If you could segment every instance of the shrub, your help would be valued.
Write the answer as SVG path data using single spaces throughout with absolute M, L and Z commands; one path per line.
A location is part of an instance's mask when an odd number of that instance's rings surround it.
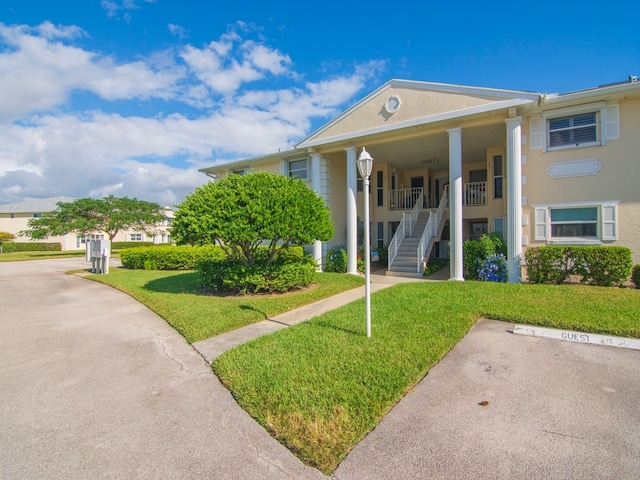
M 572 275 L 579 275 L 582 283 L 601 286 L 621 286 L 625 284 L 631 272 L 632 263 L 631 250 L 625 247 L 609 246 L 545 246 L 527 249 L 525 255 L 529 280 L 532 283 L 551 283 L 560 284 L 566 281 Z
M 304 254 L 302 248 L 298 247 L 280 255 L 275 262 L 267 263 L 267 255 L 263 254 L 251 265 L 245 265 L 240 260 L 228 258 L 223 260 L 204 260 L 199 262 L 197 266 L 198 280 L 199 287 L 211 289 L 215 291 L 246 294 L 255 293 L 281 293 L 309 286 L 314 278 L 317 267 L 312 255 Z
M 537 247 L 527 249 L 525 253 L 525 260 L 527 267 L 527 272 L 530 283 L 560 284 L 566 281 L 572 272 L 573 263 L 571 257 L 568 253 L 570 247 L 553 245 L 551 246 Z
M 346 273 L 347 272 L 348 260 L 346 246 L 342 245 L 339 245 L 329 250 L 326 260 L 326 266 L 324 270 L 327 272 Z M 364 272 L 365 266 L 362 254 L 358 254 L 357 259 L 357 268 L 358 272 Z
M 507 256 L 506 245 L 500 234 L 493 232 L 489 234 L 484 234 L 478 239 L 471 239 L 464 242 L 463 247 L 463 266 L 465 279 L 474 280 L 478 279 L 479 270 L 484 260 L 493 254 L 502 254 Z
M 640 264 L 638 264 L 633 267 L 631 275 L 632 282 L 634 283 L 636 289 L 640 289 Z
M 609 246 L 605 247 L 601 246 L 582 246 L 572 248 L 571 252 L 574 262 L 574 273 L 581 276 L 581 283 L 587 283 L 591 285 L 604 286 L 622 286 L 627 282 L 633 265 L 632 260 L 631 250 L 625 247 Z
M 167 244 L 155 244 L 149 241 L 148 242 L 128 241 L 119 241 L 117 242 L 111 242 L 111 249 L 112 251 L 116 250 L 120 250 L 128 248 L 148 247 L 155 246 L 167 246 Z
M 4 244 L 3 249 L 4 253 L 18 252 L 31 251 L 62 251 L 62 247 L 60 243 L 31 242 L 9 242 Z
M 505 254 L 492 254 L 483 261 L 479 270 L 478 275 L 479 280 L 483 281 L 500 282 L 504 283 L 507 279 L 507 266 Z
M 195 269 L 197 263 L 202 260 L 220 260 L 226 257 L 220 246 L 210 245 L 200 247 L 180 246 L 164 246 L 140 247 L 125 249 L 120 252 L 120 257 L 124 267 L 134 269 L 161 270 L 188 270 Z

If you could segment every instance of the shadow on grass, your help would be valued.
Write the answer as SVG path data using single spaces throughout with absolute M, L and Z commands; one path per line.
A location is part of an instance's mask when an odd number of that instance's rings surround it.
M 242 310 L 248 310 L 253 311 L 258 313 L 264 317 L 264 319 L 268 319 L 268 317 L 267 313 L 263 311 L 258 309 L 251 305 L 248 305 L 244 304 L 246 305 L 241 305 L 238 307 Z
M 142 287 L 145 289 L 153 292 L 166 293 L 183 294 L 206 295 L 206 293 L 199 289 L 197 282 L 197 274 L 194 272 L 176 272 L 176 274 L 170 276 L 149 281 Z

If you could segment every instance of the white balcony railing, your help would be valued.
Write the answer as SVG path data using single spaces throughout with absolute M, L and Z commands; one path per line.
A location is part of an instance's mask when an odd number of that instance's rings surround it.
M 408 210 L 412 210 L 419 198 L 422 199 L 423 189 L 422 187 L 418 187 L 414 188 L 393 189 L 389 191 L 389 211 Z
M 462 201 L 463 201 L 462 206 L 487 206 L 487 182 L 475 182 L 471 183 L 467 183 L 463 184 Z M 448 200 L 449 184 L 445 188 L 446 194 Z

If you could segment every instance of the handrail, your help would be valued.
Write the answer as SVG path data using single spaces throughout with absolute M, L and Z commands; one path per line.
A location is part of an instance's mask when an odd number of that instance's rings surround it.
M 421 191 L 409 216 L 409 236 L 411 236 L 415 225 L 422 210 L 423 202 L 423 192 Z
M 434 214 L 437 218 L 437 214 L 431 211 L 429 213 L 429 217 L 426 224 L 419 243 L 417 247 L 417 252 L 416 256 L 417 260 L 417 273 L 421 273 L 425 270 L 422 268 L 423 264 L 423 256 L 426 249 L 432 237 L 432 226 Z
M 391 270 L 392 263 L 396 256 L 399 248 L 402 241 L 405 237 L 405 215 L 403 211 L 403 216 L 393 237 L 389 245 L 388 250 L 388 269 Z
M 423 187 L 414 187 L 412 188 L 405 188 L 389 190 L 389 198 L 388 207 L 389 211 L 411 210 L 417 200 L 420 193 L 423 193 Z
M 434 228 L 435 230 L 432 236 L 437 236 L 439 227 L 440 227 L 440 223 L 444 217 L 444 211 L 447 205 L 448 201 L 448 191 L 449 190 L 445 189 L 440 200 L 437 211 L 437 216 Z
M 421 274 L 424 270 L 423 256 L 430 242 L 431 238 L 438 236 L 438 232 L 440 227 L 440 223 L 444 220 L 444 211 L 447 205 L 447 198 L 448 192 L 446 188 L 440 200 L 437 211 L 435 213 L 430 211 L 430 215 L 417 248 L 417 273 Z

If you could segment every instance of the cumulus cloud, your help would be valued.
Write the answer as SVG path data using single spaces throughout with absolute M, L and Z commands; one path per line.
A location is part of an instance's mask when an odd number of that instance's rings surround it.
M 197 170 L 227 160 L 236 160 L 286 149 L 308 134 L 313 122 L 335 114 L 371 81 L 371 77 L 384 69 L 384 62 L 375 62 L 353 67 L 349 73 L 329 75 L 318 81 L 305 80 L 294 70 L 291 57 L 257 38 L 251 38 L 252 27 L 242 25 L 203 46 L 187 45 L 175 50 L 167 49 L 125 61 L 108 54 L 83 49 L 78 42 L 88 34 L 76 26 L 60 26 L 46 22 L 36 27 L 0 24 L 0 92 L 12 92 L 0 97 L 0 203 L 10 203 L 30 197 L 126 195 L 173 206 L 209 178 Z M 116 12 L 136 8 L 137 4 L 131 0 L 118 3 L 105 0 L 102 8 Z M 100 100 L 89 109 L 74 98 L 79 91 Z M 134 113 L 142 101 L 154 106 L 152 115 Z M 261 81 L 265 79 L 282 88 L 263 89 Z M 175 25 L 175 36 L 182 31 Z

